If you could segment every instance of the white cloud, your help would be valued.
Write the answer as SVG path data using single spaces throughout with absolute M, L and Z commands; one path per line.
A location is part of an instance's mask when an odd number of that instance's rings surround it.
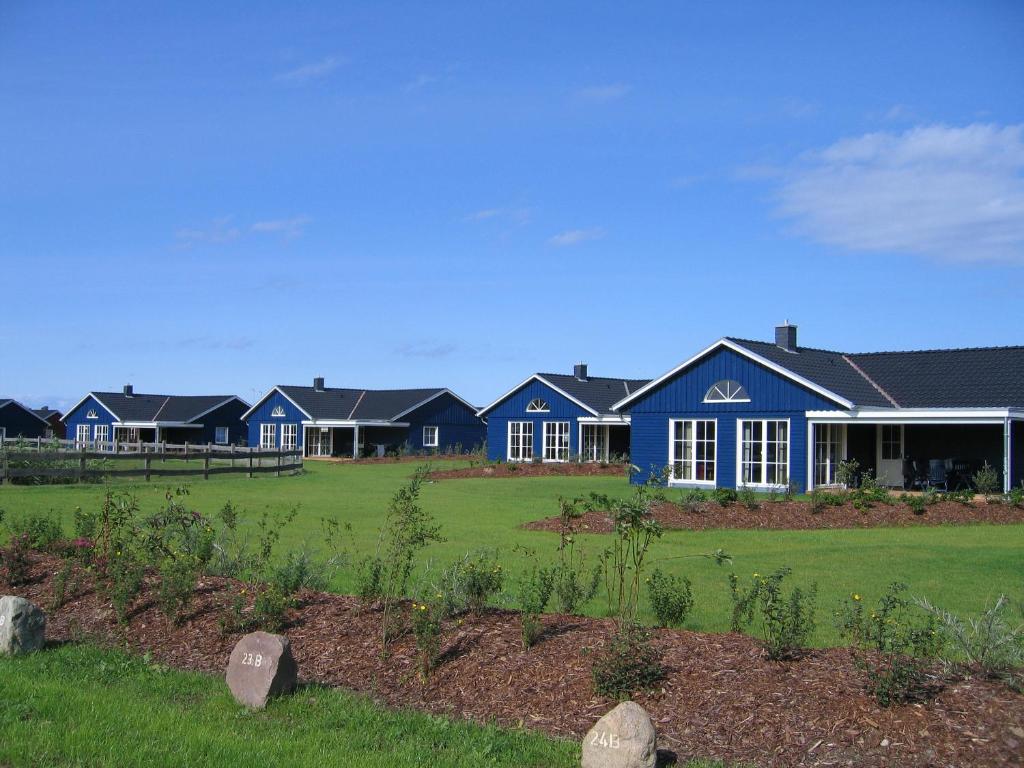
M 284 237 L 289 239 L 298 237 L 304 234 L 305 228 L 312 220 L 309 216 L 301 215 L 292 218 L 262 221 L 254 223 L 251 228 L 253 232 L 261 233 L 280 234 Z
M 176 231 L 175 238 L 182 247 L 189 247 L 199 244 L 222 244 L 230 242 L 240 237 L 240 230 L 236 227 L 232 226 L 230 217 L 223 217 L 213 220 L 207 227 L 191 228 L 183 228 Z
M 595 228 L 566 230 L 548 239 L 548 244 L 558 247 L 563 247 L 577 245 L 587 241 L 597 240 L 605 237 L 605 229 L 598 227 Z
M 308 64 L 280 73 L 273 78 L 279 82 L 302 83 L 328 75 L 340 65 L 341 61 L 336 56 L 328 56 L 320 61 Z
M 532 209 L 524 207 L 498 207 L 479 210 L 469 214 L 465 218 L 466 221 L 474 221 L 501 220 L 509 221 L 516 224 L 527 224 L 531 219 Z
M 1024 125 L 1006 126 L 974 124 L 959 128 L 940 125 L 920 126 L 901 133 L 879 132 L 839 141 L 823 150 L 807 154 L 791 167 L 782 170 L 779 213 L 793 221 L 796 231 L 819 241 L 857 251 L 908 253 L 957 262 L 1001 261 L 1024 262 Z
M 625 84 L 619 83 L 609 84 L 585 87 L 578 90 L 574 93 L 574 99 L 579 102 L 587 104 L 606 104 L 620 99 L 624 97 L 631 91 L 631 87 Z

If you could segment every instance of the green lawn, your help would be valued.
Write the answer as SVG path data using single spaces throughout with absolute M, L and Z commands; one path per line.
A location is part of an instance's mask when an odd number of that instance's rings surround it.
M 687 626 L 696 630 L 727 631 L 730 611 L 727 581 L 730 566 L 719 567 L 707 560 L 678 558 L 722 548 L 734 557 L 733 569 L 742 577 L 787 565 L 793 568 L 795 581 L 819 584 L 819 626 L 814 642 L 825 646 L 839 641 L 829 617 L 839 601 L 854 590 L 873 600 L 891 581 L 906 581 L 912 591 L 956 612 L 975 612 L 1002 591 L 1024 594 L 1024 526 L 979 526 L 800 531 L 670 531 L 655 545 L 650 559 L 665 570 L 686 574 L 693 582 L 696 605 Z M 622 477 L 547 477 L 537 478 L 447 480 L 424 486 L 422 501 L 442 525 L 447 542 L 431 546 L 426 555 L 437 566 L 479 547 L 496 547 L 507 572 L 513 577 L 522 570 L 526 559 L 512 549 L 517 544 L 534 548 L 542 558 L 554 558 L 557 538 L 552 534 L 520 530 L 519 524 L 558 513 L 556 498 L 595 491 L 624 496 L 632 491 Z M 210 515 L 228 499 L 250 513 L 301 506 L 301 514 L 283 536 L 282 548 L 317 543 L 320 517 L 333 517 L 352 524 L 360 550 L 371 552 L 389 497 L 414 469 L 412 464 L 311 464 L 301 477 L 221 477 L 190 482 L 192 506 Z M 28 511 L 51 511 L 64 520 L 69 531 L 75 506 L 96 507 L 107 487 L 99 485 L 30 487 L 0 486 L 0 507 L 13 517 Z M 152 511 L 162 504 L 167 483 L 133 484 L 144 508 Z M 606 545 L 607 537 L 585 536 L 582 543 L 593 558 Z M 334 587 L 342 592 L 352 587 L 349 574 L 340 574 Z M 605 612 L 602 594 L 587 607 L 594 616 Z

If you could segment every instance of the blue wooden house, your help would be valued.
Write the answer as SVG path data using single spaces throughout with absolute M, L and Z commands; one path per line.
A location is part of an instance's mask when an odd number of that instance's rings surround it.
M 613 411 L 613 404 L 643 387 L 648 380 L 639 380 L 589 376 L 587 364 L 577 364 L 572 375 L 535 373 L 479 411 L 477 415 L 487 418 L 487 436 L 488 458 L 492 460 L 564 462 L 576 459 L 587 461 L 607 461 L 613 457 L 626 457 L 630 450 L 630 415 Z
M 248 403 L 233 395 L 164 395 L 136 393 L 131 385 L 126 385 L 121 392 L 89 392 L 62 417 L 68 438 L 79 444 L 119 442 L 160 442 L 176 444 L 245 444 L 246 432 L 241 416 L 249 408 Z
M 792 483 L 799 491 L 836 484 L 838 464 L 849 457 L 890 487 L 952 487 L 966 485 L 973 474 L 986 463 L 999 471 L 1005 489 L 1024 482 L 1024 347 L 986 348 L 852 354 L 798 346 L 796 325 L 776 327 L 775 343 L 724 337 L 614 405 L 615 412 L 631 415 L 631 457 L 640 470 L 633 482 L 642 482 L 653 472 L 669 467 L 669 484 L 687 487 L 780 488 Z
M 6 438 L 16 438 L 20 437 L 33 439 L 47 436 L 47 431 L 50 427 L 46 420 L 32 410 L 12 398 L 6 398 L 0 397 L 0 442 Z
M 465 453 L 481 445 L 486 437 L 485 428 L 474 407 L 447 388 L 376 390 L 326 387 L 324 378 L 316 377 L 312 386 L 275 386 L 245 413 L 250 444 L 270 448 L 299 448 L 308 457 L 360 457 L 386 454 L 406 450 L 413 452 Z

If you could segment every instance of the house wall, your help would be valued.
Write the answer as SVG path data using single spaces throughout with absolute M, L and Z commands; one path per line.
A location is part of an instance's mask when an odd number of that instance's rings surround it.
M 1011 422 L 1011 487 L 1021 487 L 1024 482 L 1024 422 L 1019 421 Z
M 463 453 L 482 445 L 487 440 L 487 431 L 483 420 L 475 415 L 474 410 L 446 392 L 418 409 L 403 416 L 401 421 L 410 423 L 407 436 L 412 451 L 431 451 L 435 449 L 423 447 L 423 426 L 438 426 L 438 452 L 445 453 L 453 452 L 460 447 Z
M 579 453 L 579 434 L 578 417 L 593 415 L 539 381 L 533 380 L 513 393 L 487 413 L 487 457 L 492 460 L 507 460 L 508 421 L 532 421 L 534 431 L 534 457 L 543 457 L 543 421 L 570 421 L 570 456 Z M 526 413 L 528 402 L 536 398 L 542 398 L 550 405 L 550 413 Z
M 116 419 L 100 402 L 90 395 L 75 409 L 66 415 L 65 420 L 67 439 L 73 440 L 77 439 L 77 429 L 79 424 L 86 424 L 90 425 L 89 440 L 95 439 L 95 426 L 105 424 L 108 428 L 109 439 L 113 439 L 113 424 Z M 86 416 L 90 410 L 95 410 L 97 418 L 91 420 Z
M 0 428 L 4 428 L 6 437 L 11 438 L 19 436 L 29 438 L 44 437 L 47 427 L 46 423 L 14 402 L 10 402 L 0 410 Z
M 809 410 L 841 410 L 836 404 L 731 350 L 723 348 L 709 355 L 649 392 L 630 407 L 631 423 L 631 461 L 642 470 L 632 478 L 634 483 L 643 483 L 652 471 L 658 473 L 667 465 L 669 454 L 669 420 L 677 418 L 717 419 L 717 451 L 716 484 L 720 487 L 737 487 L 737 419 L 788 419 L 790 439 L 790 478 L 802 492 L 807 483 L 807 422 L 804 413 Z M 746 388 L 750 403 L 704 404 L 703 399 L 712 385 L 723 379 L 736 380 Z
M 202 429 L 190 429 L 185 431 L 194 435 L 189 441 L 195 440 L 201 443 L 214 443 L 216 439 L 216 427 L 228 427 L 228 444 L 239 445 L 251 444 L 248 439 L 248 426 L 241 420 L 241 416 L 248 410 L 248 406 L 240 400 L 234 399 L 196 420 L 204 425 Z
M 297 428 L 297 447 L 301 450 L 303 446 L 304 431 L 302 427 L 302 420 L 308 420 L 307 416 L 279 392 L 275 391 L 260 404 L 247 419 L 248 446 L 260 446 L 260 424 L 265 423 L 273 423 L 277 425 L 276 434 L 277 445 L 280 446 L 281 429 L 281 423 L 295 424 Z M 285 413 L 285 417 L 271 417 L 273 411 L 276 406 L 281 406 Z

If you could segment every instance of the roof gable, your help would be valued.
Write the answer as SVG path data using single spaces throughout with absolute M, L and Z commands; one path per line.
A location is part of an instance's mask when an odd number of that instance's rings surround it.
M 307 386 L 277 385 L 242 416 L 243 420 L 248 418 L 254 411 L 276 392 L 285 397 L 311 420 L 340 421 L 393 421 L 438 396 L 449 391 L 445 388 L 429 388 L 382 390 L 374 390 L 343 388 L 329 388 L 317 389 Z
M 639 380 L 589 376 L 585 379 L 579 379 L 571 375 L 544 373 L 535 373 L 477 412 L 477 416 L 482 416 L 489 412 L 533 382 L 539 382 L 594 416 L 614 415 L 612 408 L 614 403 L 646 384 L 648 380 Z
M 121 392 L 90 392 L 61 418 L 64 420 L 91 398 L 106 410 L 119 422 L 168 423 L 188 423 L 194 421 L 224 404 L 233 400 L 243 401 L 235 395 L 168 395 L 137 393 L 129 396 Z

